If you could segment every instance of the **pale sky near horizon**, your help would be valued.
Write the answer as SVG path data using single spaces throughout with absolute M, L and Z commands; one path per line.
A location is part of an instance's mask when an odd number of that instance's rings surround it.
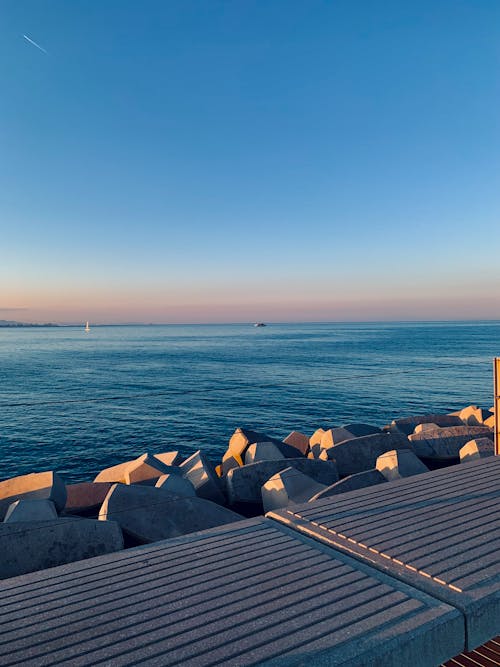
M 500 319 L 500 2 L 496 0 L 302 0 L 172 0 L 166 1 L 3 0 L 0 9 L 0 319 L 70 322 L 152 322 Z

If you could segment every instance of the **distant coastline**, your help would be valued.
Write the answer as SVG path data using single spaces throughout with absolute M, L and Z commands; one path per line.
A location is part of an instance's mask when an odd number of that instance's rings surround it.
M 7 320 L 0 320 L 0 328 L 21 328 L 44 327 L 58 327 L 62 325 L 54 323 L 29 323 Z

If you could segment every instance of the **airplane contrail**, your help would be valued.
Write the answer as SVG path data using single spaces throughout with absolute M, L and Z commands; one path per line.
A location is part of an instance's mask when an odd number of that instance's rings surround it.
M 46 50 L 34 41 L 27 36 L 28 35 L 23 34 L 23 37 L 30 43 L 43 52 L 48 55 Z

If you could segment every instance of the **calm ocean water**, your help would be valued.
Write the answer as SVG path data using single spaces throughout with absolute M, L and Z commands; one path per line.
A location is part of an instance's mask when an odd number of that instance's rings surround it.
M 82 328 L 0 329 L 0 478 L 53 468 L 70 481 L 90 480 L 100 469 L 144 453 L 178 449 L 187 454 L 200 448 L 215 459 L 221 455 L 234 428 L 245 424 L 283 438 L 292 428 L 311 433 L 319 426 L 328 427 L 355 420 L 383 425 L 395 417 L 430 411 L 452 411 L 473 402 L 487 408 L 492 404 L 492 357 L 500 355 L 500 322 L 465 323 L 287 324 L 255 328 L 250 325 L 134 326 L 95 327 L 87 335 Z

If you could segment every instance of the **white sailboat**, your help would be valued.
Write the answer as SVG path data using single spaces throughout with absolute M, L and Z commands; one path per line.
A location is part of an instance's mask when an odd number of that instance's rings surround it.
M 85 332 L 89 332 L 90 330 L 89 323 L 87 320 L 85 328 Z

